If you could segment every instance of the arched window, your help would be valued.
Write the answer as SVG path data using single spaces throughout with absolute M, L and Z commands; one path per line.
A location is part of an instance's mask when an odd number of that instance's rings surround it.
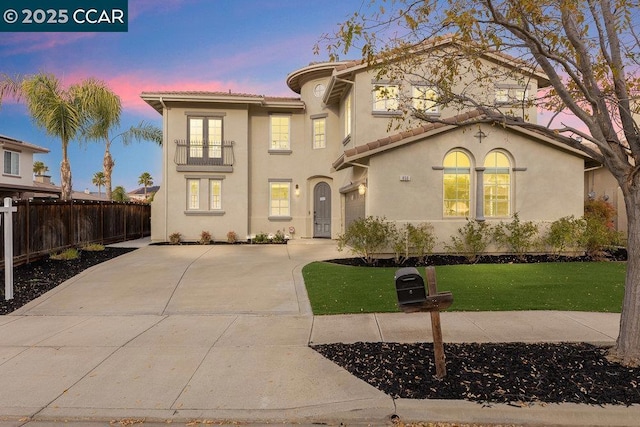
M 510 162 L 508 157 L 502 152 L 495 151 L 489 153 L 485 159 L 484 166 L 485 168 L 483 177 L 484 207 L 484 215 L 487 217 L 508 217 L 511 213 L 511 187 Z
M 453 151 L 445 156 L 443 164 L 444 168 L 443 187 L 444 200 L 443 201 L 443 215 L 446 217 L 468 217 L 470 213 L 471 199 L 471 180 L 470 169 L 471 165 L 469 157 L 463 151 Z

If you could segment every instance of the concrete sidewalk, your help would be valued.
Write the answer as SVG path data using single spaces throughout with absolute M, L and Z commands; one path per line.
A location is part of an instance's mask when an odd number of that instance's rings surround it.
M 145 420 L 145 424 L 170 422 L 179 425 L 195 420 L 265 423 L 389 424 L 394 413 L 402 420 L 544 425 L 637 425 L 640 407 L 598 407 L 564 404 L 516 408 L 506 405 L 485 406 L 463 401 L 393 399 L 310 350 L 309 343 L 372 341 L 406 342 L 431 341 L 429 316 L 423 313 L 410 314 L 394 313 L 312 317 L 300 271 L 310 261 L 347 255 L 336 251 L 334 242 L 297 241 L 285 245 L 143 246 L 138 250 L 89 269 L 9 316 L 0 316 L 0 421 L 0 426 L 49 425 L 43 421 L 77 420 L 79 424 L 108 425 L 111 420 Z M 515 312 L 465 313 L 448 312 L 441 315 L 445 342 L 579 341 L 612 344 L 617 334 L 619 314 L 560 312 Z

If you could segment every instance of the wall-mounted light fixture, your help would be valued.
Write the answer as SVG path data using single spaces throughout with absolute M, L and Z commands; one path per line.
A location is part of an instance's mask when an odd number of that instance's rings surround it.
M 361 183 L 358 187 L 358 191 L 359 195 L 364 195 L 366 192 L 366 185 L 363 183 Z
M 295 187 L 295 197 L 300 196 L 300 189 L 298 184 L 296 184 Z

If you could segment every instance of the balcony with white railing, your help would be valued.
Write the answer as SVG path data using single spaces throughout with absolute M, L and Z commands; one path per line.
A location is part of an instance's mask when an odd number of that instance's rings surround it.
M 195 141 L 181 140 L 175 140 L 176 146 L 175 156 L 174 160 L 178 171 L 203 171 L 226 172 L 232 172 L 234 162 L 233 141 L 207 141 L 199 140 Z

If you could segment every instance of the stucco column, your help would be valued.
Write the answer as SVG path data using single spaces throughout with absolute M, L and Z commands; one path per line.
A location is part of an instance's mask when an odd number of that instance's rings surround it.
M 485 221 L 484 212 L 484 198 L 483 175 L 486 168 L 482 167 L 475 168 L 476 174 L 476 208 L 475 217 L 476 221 Z

